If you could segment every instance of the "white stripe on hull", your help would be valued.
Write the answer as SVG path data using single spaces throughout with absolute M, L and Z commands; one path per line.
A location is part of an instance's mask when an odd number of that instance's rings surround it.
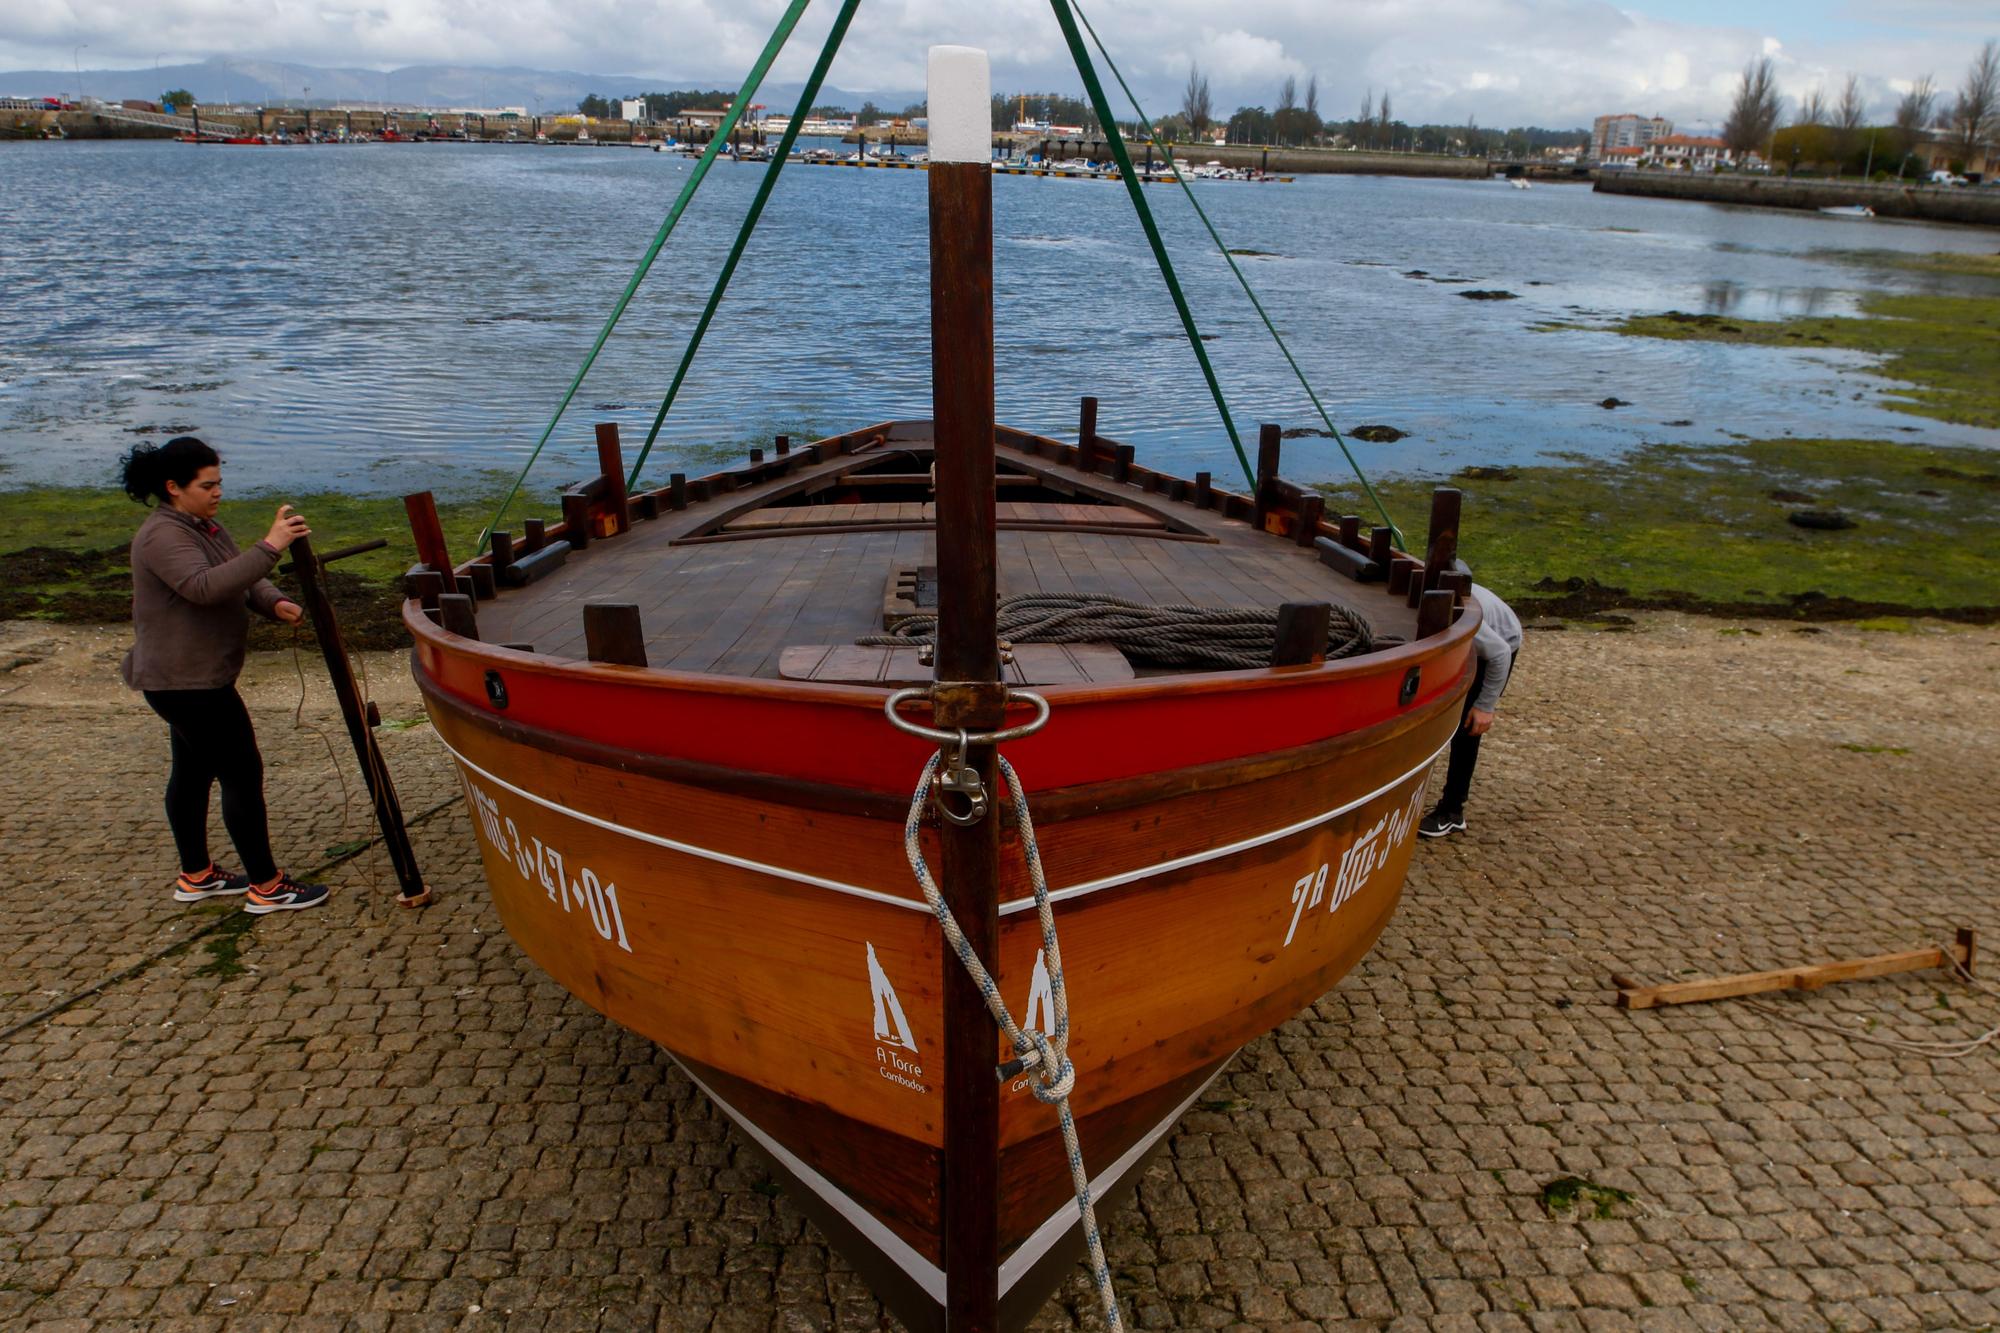
M 432 729 L 440 744 L 460 764 L 490 782 L 523 799 L 580 822 L 679 853 L 928 915 L 931 911 L 923 902 L 870 888 L 725 853 L 620 824 L 566 806 L 518 786 L 471 761 Z M 1431 755 L 1400 776 L 1362 796 L 1314 816 L 1231 843 L 1137 869 L 1052 890 L 1051 900 L 1064 901 L 1237 854 L 1296 834 L 1342 816 L 1374 800 L 1428 769 L 1450 744 L 1449 739 Z M 1034 899 L 1023 898 L 1000 904 L 999 914 L 1004 916 L 1034 909 Z
M 745 1115 L 733 1107 L 683 1064 L 682 1069 L 703 1093 L 777 1161 L 852 1226 L 885 1257 L 912 1278 L 941 1306 L 946 1298 L 945 1274 L 860 1204 L 761 1129 Z
M 850 1196 L 778 1142 L 720 1096 L 683 1064 L 682 1068 L 699 1089 L 758 1144 L 942 1306 L 946 1298 L 946 1275 Z M 1063 1204 L 1000 1265 L 997 1286 L 1002 1296 L 1025 1275 L 1080 1221 L 1073 1201 Z M 1198 1087 L 1109 1166 L 1090 1180 L 1092 1199 L 1100 1199 L 1122 1180 L 1178 1121 L 1213 1079 Z

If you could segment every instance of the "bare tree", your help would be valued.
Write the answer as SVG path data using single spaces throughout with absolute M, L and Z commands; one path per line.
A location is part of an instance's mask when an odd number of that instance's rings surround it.
M 1826 124 L 1829 118 L 1825 98 L 1821 89 L 1816 86 L 1801 101 L 1793 124 L 1799 126 L 1821 126 Z
M 1308 117 L 1316 121 L 1320 118 L 1317 79 L 1316 74 L 1309 78 L 1305 93 L 1304 109 Z
M 1200 73 L 1198 66 L 1192 62 L 1183 95 L 1181 113 L 1189 128 L 1191 136 L 1195 141 L 1201 141 L 1207 128 L 1213 121 L 1213 103 L 1208 79 Z
M 1929 126 L 1936 112 L 1937 92 L 1932 76 L 1927 74 L 1915 81 L 1898 104 L 1894 119 L 1898 156 L 1906 156 L 1914 150 L 1923 133 Z
M 1836 130 L 1837 150 L 1843 162 L 1855 154 L 1859 147 L 1865 115 L 1865 106 L 1859 86 L 1858 76 L 1850 72 L 1845 79 L 1840 97 L 1833 111 L 1833 123 Z
M 1834 123 L 1840 130 L 1851 135 L 1863 126 L 1866 114 L 1864 101 L 1859 87 L 1858 76 L 1850 72 L 1846 77 L 1840 97 L 1834 111 Z
M 1394 148 L 1391 105 L 1389 92 L 1385 89 L 1380 98 L 1377 119 L 1382 144 L 1392 149 Z
M 1951 108 L 1950 142 L 1955 155 L 1969 165 L 2000 130 L 2000 41 L 1988 40 L 1969 69 Z
M 1356 137 L 1364 147 L 1372 143 L 1374 114 L 1374 97 L 1372 86 L 1365 95 L 1356 124 Z
M 1745 67 L 1721 134 L 1726 144 L 1739 161 L 1747 154 L 1765 150 L 1783 108 L 1776 86 L 1772 61 L 1765 57 L 1753 60 Z
M 1298 91 L 1295 77 L 1288 75 L 1281 84 L 1272 123 L 1272 139 L 1279 143 L 1293 143 L 1299 138 Z

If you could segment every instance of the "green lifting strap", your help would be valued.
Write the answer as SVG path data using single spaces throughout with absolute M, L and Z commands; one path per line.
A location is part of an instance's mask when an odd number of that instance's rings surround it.
M 1255 487 L 1255 475 L 1229 412 L 1219 382 L 1144 195 L 1143 185 L 1133 167 L 1130 156 L 1081 37 L 1068 0 L 1050 0 L 1053 9 L 1099 121 L 1161 272 L 1249 485 Z
M 1152 124 L 1088 18 L 1074 0 L 1069 0 L 1082 24 L 1131 104 L 1148 141 L 1159 146 L 1187 198 L 1259 316 L 1355 474 L 1365 492 L 1391 531 L 1398 549 L 1407 549 L 1404 537 L 1349 449 L 1346 442 L 1252 288 L 1237 262 L 1198 200 L 1188 181 L 1174 164 L 1171 146 L 1160 142 Z
M 682 356 L 674 376 L 627 479 L 628 488 L 637 486 L 640 472 L 655 443 L 770 196 L 842 42 L 860 0 L 845 0 L 793 114 L 769 163 L 738 234 Z
M 661 225 L 519 474 L 479 539 L 477 550 L 484 551 L 501 517 L 517 495 L 522 484 L 652 265 L 769 69 L 811 1 L 792 0 L 696 166 Z

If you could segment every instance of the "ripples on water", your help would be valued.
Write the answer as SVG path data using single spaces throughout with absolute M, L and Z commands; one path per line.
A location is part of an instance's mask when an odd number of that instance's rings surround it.
M 107 480 L 113 458 L 135 439 L 195 429 L 225 449 L 236 484 L 397 491 L 519 466 L 692 164 L 654 152 L 451 145 L 242 150 L 155 142 L 0 146 L 0 460 L 7 485 Z M 1528 331 L 1532 324 L 1682 308 L 1755 318 L 1850 312 L 1865 290 L 1923 288 L 1946 280 L 1840 262 L 1834 249 L 1989 250 L 1990 236 L 1965 230 L 1598 196 L 1576 186 L 1517 191 L 1495 183 L 1304 176 L 1294 185 L 1196 187 L 1230 246 L 1271 253 L 1239 260 L 1342 428 L 1382 421 L 1412 433 L 1397 445 L 1352 445 L 1370 471 L 1444 471 L 1465 463 L 1532 462 L 1550 452 L 1609 455 L 1645 441 L 1920 432 L 1924 439 L 1993 444 L 2000 436 L 1882 411 L 1862 357 Z M 648 474 L 710 461 L 779 431 L 802 435 L 928 412 L 926 207 L 922 173 L 788 169 L 669 421 Z M 1066 438 L 1082 392 L 1102 399 L 1101 427 L 1161 468 L 1232 475 L 1234 459 L 1120 186 L 1005 176 L 995 181 L 999 404 L 1003 421 Z M 549 489 L 594 468 L 589 423 L 618 419 L 631 449 L 644 434 L 762 168 L 719 163 L 585 384 L 532 483 Z M 1245 439 L 1263 419 L 1308 426 L 1318 420 L 1176 189 L 1147 187 Z M 1304 480 L 1344 474 L 1330 441 L 1289 443 L 1285 471 Z M 1465 301 L 1470 288 L 1513 290 L 1515 301 Z

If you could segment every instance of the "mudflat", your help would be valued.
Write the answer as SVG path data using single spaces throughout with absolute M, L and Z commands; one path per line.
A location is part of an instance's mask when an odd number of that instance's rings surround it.
M 1119 1286 L 1142 1327 L 1375 1328 L 1399 1319 L 1480 1328 L 1976 1327 L 2000 1321 L 2000 1090 L 1991 1050 L 1949 1061 L 1870 1043 L 1972 1035 L 2000 1021 L 2000 995 L 1926 972 L 1795 995 L 1632 1013 L 1613 1007 L 1613 970 L 1664 980 L 1919 947 L 2000 919 L 2000 833 L 1988 805 L 2000 767 L 2000 632 L 1922 621 L 1867 629 L 1642 613 L 1626 628 L 1533 629 L 1479 772 L 1466 836 L 1419 847 L 1405 905 L 1378 948 L 1337 991 L 1235 1060 L 1190 1112 L 1130 1206 L 1104 1220 Z M 0 838 L 0 1323 L 10 1327 L 449 1326 L 495 1318 L 509 1327 L 876 1328 L 883 1312 L 672 1062 L 563 993 L 522 959 L 487 904 L 458 787 L 397 654 L 369 654 L 367 672 L 435 906 L 404 913 L 371 830 L 330 696 L 308 655 L 254 653 L 243 686 L 262 733 L 280 860 L 338 886 L 326 910 L 256 919 L 170 902 L 171 852 L 158 804 L 167 748 L 162 727 L 114 678 L 125 630 L 15 622 L 0 628 L 0 711 L 13 752 Z M 1039 1327 L 1095 1326 L 1081 1269 Z

